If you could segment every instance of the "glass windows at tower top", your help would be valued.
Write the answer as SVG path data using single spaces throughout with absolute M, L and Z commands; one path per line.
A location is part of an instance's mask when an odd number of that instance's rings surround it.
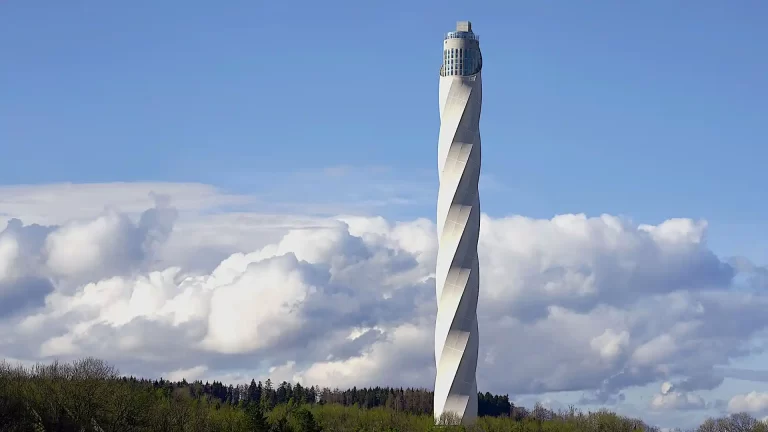
M 475 74 L 480 71 L 482 64 L 482 58 L 479 49 L 471 47 L 469 48 L 449 48 L 444 50 L 443 67 L 441 73 L 444 76 L 467 76 Z

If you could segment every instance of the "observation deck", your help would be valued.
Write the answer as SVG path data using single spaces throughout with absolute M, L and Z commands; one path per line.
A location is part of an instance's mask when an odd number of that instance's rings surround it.
M 472 32 L 460 31 L 452 31 L 454 32 L 449 32 L 444 35 L 444 40 L 455 39 L 465 39 L 479 41 L 479 35 Z
M 440 71 L 440 76 L 444 77 L 449 76 L 462 76 L 467 77 L 475 75 L 482 69 L 482 57 L 479 45 L 479 37 L 472 32 L 471 22 L 467 21 L 461 21 L 457 23 L 456 30 L 445 34 L 444 41 L 443 60 Z

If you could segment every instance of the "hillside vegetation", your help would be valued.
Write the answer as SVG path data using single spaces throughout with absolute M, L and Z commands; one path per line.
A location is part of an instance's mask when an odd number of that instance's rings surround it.
M 377 432 L 449 430 L 495 431 L 587 431 L 592 432 L 657 431 L 639 420 L 623 417 L 606 411 L 584 413 L 574 410 L 556 413 L 537 405 L 531 411 L 512 405 L 507 396 L 479 394 L 480 417 L 476 425 L 470 428 L 455 426 L 435 426 L 432 416 L 432 393 L 424 389 L 375 388 L 343 390 L 295 385 L 285 382 L 275 386 L 270 380 L 235 386 L 213 383 L 140 379 L 120 376 L 114 368 L 100 360 L 90 358 L 67 364 L 36 365 L 28 368 L 0 362 L 0 432 L 55 431 L 130 432 L 136 431 L 223 432 L 267 431 L 272 432 Z M 697 429 L 702 432 L 768 432 L 768 426 L 746 414 L 736 414 L 728 417 L 708 420 Z M 443 422 L 449 425 L 453 419 L 445 418 Z

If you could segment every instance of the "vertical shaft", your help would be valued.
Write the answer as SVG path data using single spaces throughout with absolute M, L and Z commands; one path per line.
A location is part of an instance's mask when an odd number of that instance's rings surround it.
M 473 33 L 469 22 L 459 22 L 456 31 L 447 34 L 444 41 L 443 62 L 440 75 L 439 98 L 441 120 L 438 147 L 439 190 L 437 208 L 437 222 L 439 246 L 436 269 L 436 293 L 438 305 L 435 333 L 436 376 L 434 402 L 434 416 L 439 421 L 444 413 L 463 424 L 472 424 L 477 416 L 477 396 L 476 373 L 478 358 L 478 341 L 477 308 L 479 289 L 479 277 L 477 248 L 480 224 L 480 210 L 478 188 L 481 160 L 479 125 L 482 99 L 482 82 L 481 78 L 482 60 L 477 36 Z

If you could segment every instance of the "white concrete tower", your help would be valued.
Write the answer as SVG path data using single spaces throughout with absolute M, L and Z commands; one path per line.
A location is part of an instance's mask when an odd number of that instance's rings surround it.
M 437 221 L 439 246 L 436 269 L 436 291 L 438 306 L 435 334 L 436 379 L 434 397 L 434 414 L 437 421 L 443 413 L 450 413 L 453 418 L 460 417 L 462 424 L 472 424 L 476 419 L 478 410 L 476 376 L 478 357 L 478 338 L 477 311 L 479 280 L 477 247 L 480 224 L 480 212 L 478 188 L 481 160 L 479 125 L 482 97 L 481 71 L 482 61 L 478 38 L 472 31 L 471 22 L 458 22 L 456 31 L 446 34 L 443 45 L 443 63 L 440 71 L 439 104 L 441 121 L 438 146 L 439 188 L 437 210 Z

